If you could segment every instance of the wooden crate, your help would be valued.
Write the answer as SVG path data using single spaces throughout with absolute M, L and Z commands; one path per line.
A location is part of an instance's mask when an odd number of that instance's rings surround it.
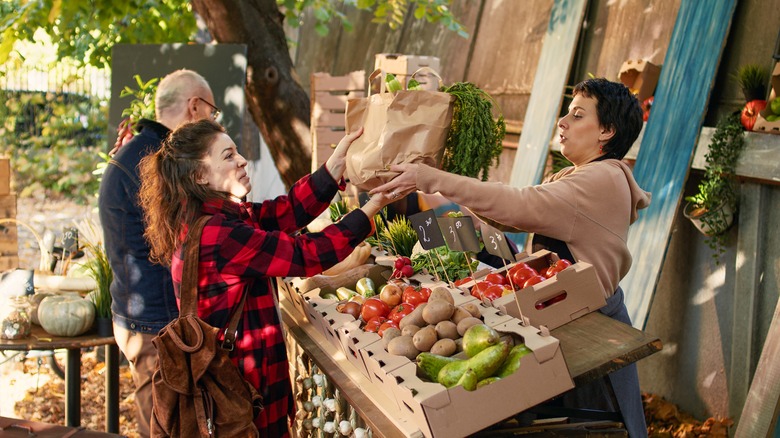
M 348 99 L 365 97 L 365 80 L 366 76 L 364 71 L 356 71 L 343 76 L 332 76 L 326 73 L 314 73 L 311 77 L 311 100 L 312 170 L 316 170 L 328 159 L 336 145 L 345 134 L 345 112 Z
M 428 67 L 440 74 L 440 58 L 433 56 L 408 55 L 393 53 L 381 53 L 375 55 L 375 69 L 381 69 L 386 73 L 391 73 L 396 76 L 400 83 L 405 87 L 412 74 L 423 67 Z M 427 74 L 422 74 L 415 78 L 420 82 L 424 83 L 434 78 L 428 78 Z M 430 89 L 425 86 L 424 89 Z M 435 85 L 431 90 L 436 88 Z
M 18 258 L 10 261 L 5 258 L 18 257 L 18 241 L 17 226 L 15 223 L 8 222 L 4 223 L 0 223 L 0 260 L 0 270 L 8 269 L 7 264 L 14 263 L 14 267 L 18 267 Z M 16 218 L 16 195 L 0 195 L 0 219 Z
M 0 157 L 0 196 L 10 194 L 11 170 L 10 163 L 10 159 L 6 158 Z

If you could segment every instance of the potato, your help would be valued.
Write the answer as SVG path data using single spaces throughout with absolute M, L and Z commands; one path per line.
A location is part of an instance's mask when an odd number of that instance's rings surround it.
M 415 347 L 411 336 L 399 336 L 394 338 L 388 343 L 387 350 L 390 354 L 404 356 L 411 360 L 415 360 L 420 351 Z
M 474 317 L 479 318 L 481 317 L 481 313 L 478 305 L 472 302 L 472 303 L 463 304 L 462 307 L 467 311 Z
M 434 326 L 429 325 L 421 329 L 413 335 L 413 343 L 416 349 L 420 351 L 429 351 L 438 339 Z
M 399 328 L 402 329 L 408 325 L 415 325 L 419 327 L 426 325 L 425 321 L 423 318 L 423 310 L 427 307 L 427 303 L 421 303 L 409 314 L 402 318 L 399 324 Z
M 450 318 L 453 323 L 458 324 L 462 320 L 469 317 L 472 317 L 473 315 L 461 305 L 456 307 L 451 318 Z
M 429 324 L 436 324 L 441 321 L 450 319 L 454 311 L 455 307 L 445 300 L 435 300 L 433 301 L 429 301 L 424 309 L 423 308 L 422 316 L 425 322 Z
M 459 335 L 457 331 L 457 326 L 454 322 L 447 320 L 439 322 L 435 327 L 435 330 L 439 339 L 445 339 L 443 338 L 452 339 L 458 339 Z
M 387 349 L 389 343 L 392 339 L 401 335 L 402 334 L 400 330 L 394 327 L 390 327 L 383 332 L 382 341 L 383 339 L 383 346 Z
M 460 321 L 457 325 L 457 330 L 460 336 L 463 336 L 466 331 L 471 327 L 478 324 L 482 324 L 482 321 L 478 318 L 473 317 L 469 317 Z
M 450 290 L 445 287 L 441 286 L 436 286 L 432 291 L 428 300 L 428 302 L 436 300 L 442 299 L 454 305 L 454 298 Z
M 420 327 L 416 325 L 410 324 L 406 326 L 402 329 L 401 330 L 401 334 L 404 335 L 412 336 L 420 330 Z
M 440 339 L 430 348 L 430 353 L 449 357 L 455 353 L 457 349 L 456 342 L 451 339 Z

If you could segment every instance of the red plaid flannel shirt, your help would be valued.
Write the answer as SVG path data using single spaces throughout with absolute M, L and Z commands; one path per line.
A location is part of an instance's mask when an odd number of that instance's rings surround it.
M 255 422 L 263 437 L 287 437 L 287 418 L 293 411 L 288 362 L 279 318 L 272 293 L 271 277 L 316 275 L 348 256 L 372 231 L 373 224 L 362 211 L 356 210 L 319 233 L 293 235 L 328 207 L 339 186 L 323 166 L 316 172 L 299 180 L 287 195 L 260 203 L 208 202 L 202 212 L 213 216 L 204 228 L 200 243 L 198 315 L 214 327 L 226 327 L 231 309 L 237 304 L 246 284 L 249 290 L 238 332 L 234 361 L 247 379 L 263 397 L 264 409 Z M 171 269 L 178 298 L 183 265 L 180 247 L 173 259 Z

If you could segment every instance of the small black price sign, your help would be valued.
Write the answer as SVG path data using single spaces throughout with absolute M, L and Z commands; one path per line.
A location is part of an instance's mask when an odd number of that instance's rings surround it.
M 438 218 L 439 226 L 441 229 L 448 247 L 451 251 L 459 251 L 480 252 L 479 240 L 476 233 L 472 218 L 465 216 L 463 217 L 442 217 Z
M 427 210 L 408 217 L 414 228 L 423 249 L 428 250 L 440 247 L 445 245 L 445 241 L 443 237 L 433 210 Z
M 78 251 L 79 241 L 78 228 L 64 228 L 63 231 L 62 242 L 63 254 L 73 254 Z
M 79 251 L 79 228 L 62 228 L 62 254 L 73 254 Z
M 491 254 L 506 260 L 514 260 L 514 257 L 506 240 L 504 233 L 493 227 L 482 222 L 481 226 L 482 240 L 485 246 L 486 251 Z

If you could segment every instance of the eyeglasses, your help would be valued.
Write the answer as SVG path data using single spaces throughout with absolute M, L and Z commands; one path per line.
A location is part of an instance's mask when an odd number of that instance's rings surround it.
M 196 98 L 208 105 L 211 109 L 211 114 L 210 114 L 212 119 L 215 120 L 218 118 L 221 113 L 221 111 L 218 107 L 204 99 L 198 96 L 196 96 Z

